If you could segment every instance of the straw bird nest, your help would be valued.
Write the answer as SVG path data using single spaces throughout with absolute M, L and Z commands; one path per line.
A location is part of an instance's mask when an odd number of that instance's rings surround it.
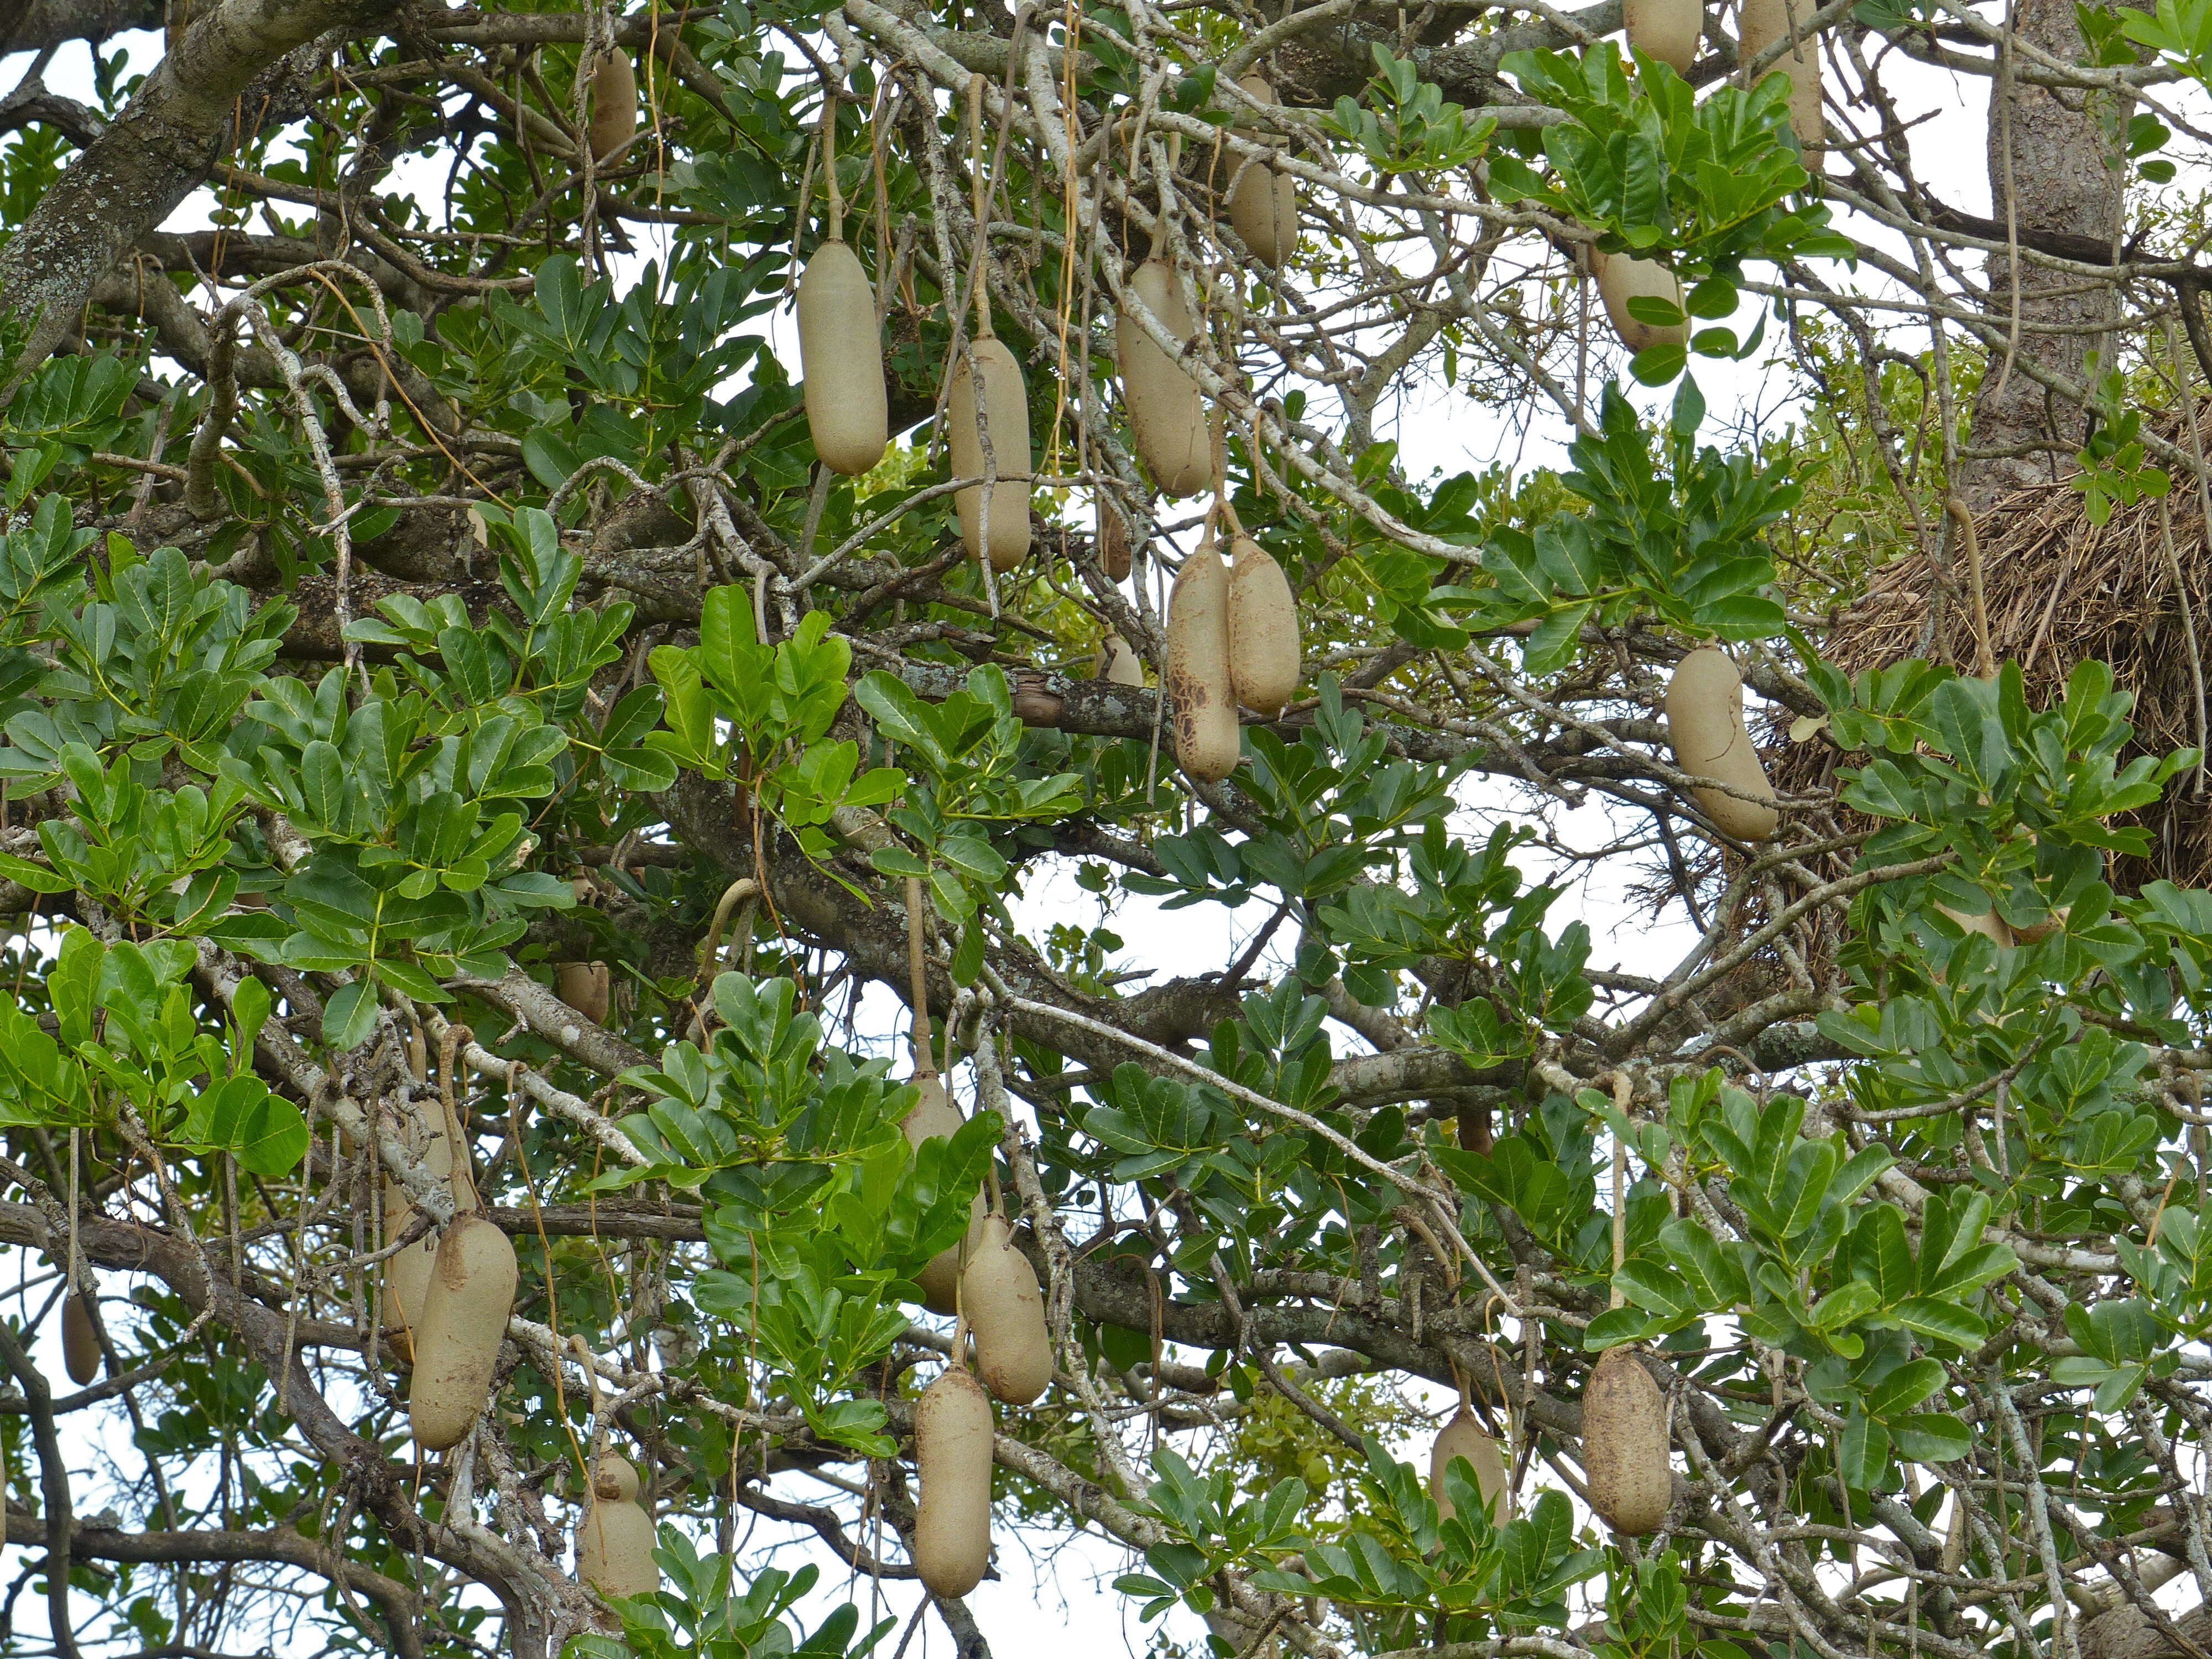
M 1973 518 L 1994 657 L 2022 663 L 2031 705 L 2049 707 L 2078 662 L 2100 658 L 2133 698 L 2134 737 L 2120 759 L 2202 745 L 2203 676 L 2212 676 L 2212 547 L 2199 495 L 2180 480 L 2165 501 L 2146 497 L 2093 526 L 2080 491 L 2063 482 L 2016 490 Z M 1861 601 L 1839 615 L 1820 642 L 1825 656 L 1853 676 L 1917 654 L 1973 672 L 1975 651 L 1963 538 L 1947 574 L 1926 551 L 1899 556 L 1870 572 Z M 2185 886 L 2212 886 L 2212 781 L 2184 773 L 2159 803 L 2124 821 L 2150 832 L 2149 855 L 2113 859 L 2106 878 L 2124 893 L 2160 878 Z M 1712 988 L 1697 1012 L 1709 1022 L 1790 989 L 1835 988 L 1840 939 L 1834 917 L 1815 911 Z M 1827 797 L 1827 805 L 1798 811 L 1802 829 L 1818 839 L 1877 827 L 1832 799 L 1844 757 L 1820 738 L 1793 744 L 1784 709 L 1767 720 L 1760 741 L 1771 779 L 1785 795 Z M 1690 886 L 1703 923 L 1739 868 L 1732 859 L 1686 853 L 1650 870 L 1636 891 L 1656 913 Z M 1772 885 L 1748 893 L 1724 922 L 1721 949 L 1756 927 L 1784 897 Z M 1847 851 L 1814 860 L 1823 874 L 1845 874 L 1855 856 Z
M 2097 658 L 2111 665 L 2118 686 L 2132 694 L 2134 735 L 2120 763 L 2142 753 L 2160 756 L 2204 744 L 2205 677 L 2212 674 L 2212 551 L 2200 495 L 2179 479 L 2171 495 L 2118 507 L 2102 526 L 2091 523 L 2081 493 L 2066 482 L 2022 488 L 1974 516 L 1993 657 L 2022 664 L 2031 706 L 2049 707 L 2078 663 Z M 1926 552 L 1899 557 L 1872 572 L 1863 600 L 1841 617 L 1820 645 L 1828 659 L 1852 675 L 1918 654 L 1972 673 L 1976 659 L 1964 545 L 1957 545 L 1948 580 Z M 2161 878 L 2185 886 L 2212 886 L 2212 784 L 2192 772 L 2175 779 L 2163 800 L 2126 821 L 2151 833 L 2149 855 L 2114 859 L 2108 878 L 2123 892 Z M 1825 744 L 1791 745 L 1779 731 L 1767 758 L 1778 787 L 1795 793 L 1831 787 L 1839 757 Z

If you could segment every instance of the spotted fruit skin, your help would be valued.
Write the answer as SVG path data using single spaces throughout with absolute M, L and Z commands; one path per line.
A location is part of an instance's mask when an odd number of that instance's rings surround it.
M 1632 1346 L 1607 1349 L 1594 1368 L 1583 1395 L 1583 1463 L 1591 1506 L 1614 1532 L 1630 1536 L 1649 1535 L 1662 1525 L 1671 1502 L 1670 1442 L 1666 1399 Z

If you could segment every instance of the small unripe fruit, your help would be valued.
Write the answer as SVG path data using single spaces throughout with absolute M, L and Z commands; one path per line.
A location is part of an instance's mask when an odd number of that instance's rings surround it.
M 1454 1458 L 1465 1458 L 1472 1468 L 1476 1489 L 1491 1510 L 1492 1520 L 1501 1524 L 1509 1518 L 1506 1473 L 1498 1443 L 1463 1406 L 1437 1434 L 1431 1449 L 1430 1492 L 1443 1520 L 1454 1518 L 1455 1510 L 1445 1492 L 1444 1474 Z
M 994 1397 L 1008 1405 L 1028 1405 L 1044 1392 L 1053 1376 L 1051 1349 L 1037 1274 L 1028 1259 L 1012 1244 L 1010 1226 L 1002 1216 L 987 1213 L 969 1244 L 961 1279 L 961 1308 L 975 1339 L 978 1374 Z
M 1125 303 L 1116 319 L 1116 349 L 1125 403 L 1138 453 L 1162 491 L 1171 496 L 1187 495 L 1203 489 L 1212 477 L 1212 436 L 1204 400 L 1193 376 L 1154 340 Z M 1164 259 L 1153 258 L 1142 264 L 1129 279 L 1129 290 L 1175 339 L 1188 343 L 1199 331 L 1183 301 L 1173 269 Z
M 1631 1536 L 1648 1535 L 1661 1527 L 1671 1502 L 1670 1439 L 1666 1399 L 1632 1348 L 1617 1346 L 1601 1355 L 1586 1387 L 1583 1401 L 1583 1463 L 1590 1505 L 1614 1532 Z
M 611 1455 L 599 1459 L 576 1536 L 576 1577 L 611 1599 L 651 1595 L 659 1588 L 660 1576 L 653 1553 L 658 1540 L 653 1523 L 637 1500 L 641 1485 L 636 1471 L 625 1459 Z
M 1229 663 L 1228 612 L 1229 572 L 1219 554 L 1207 544 L 1187 560 L 1172 588 L 1167 626 L 1165 688 L 1173 707 L 1175 750 L 1178 763 L 1192 776 L 1210 783 L 1229 776 L 1239 762 L 1241 737 Z
M 1030 544 L 1029 475 L 1032 467 L 1028 404 L 1019 363 L 1009 349 L 994 337 L 972 340 L 956 362 L 947 403 L 949 462 L 954 477 L 981 479 L 985 474 L 983 444 L 986 426 L 999 480 L 990 495 L 988 556 L 994 571 L 1011 571 L 1028 552 Z M 985 557 L 983 514 L 984 485 L 978 483 L 956 491 L 955 501 L 963 543 L 972 558 Z M 983 423 L 978 423 L 975 376 L 981 378 Z M 969 351 L 973 356 L 975 373 L 970 373 Z
M 1094 678 L 1116 684 L 1141 688 L 1145 682 L 1142 661 L 1132 647 L 1116 634 L 1109 633 L 1102 641 L 1094 662 Z
M 559 967 L 556 992 L 562 1001 L 594 1024 L 605 1025 L 609 1012 L 611 985 L 610 969 L 605 961 L 563 963 Z
M 1127 580 L 1133 568 L 1132 551 L 1127 527 L 1122 522 L 1120 514 L 1101 501 L 1097 514 L 1097 544 L 1101 564 L 1109 580 L 1117 584 Z
M 70 1380 L 82 1386 L 92 1383 L 100 1374 L 102 1356 L 97 1334 L 88 1304 L 88 1292 L 82 1291 L 70 1295 L 64 1301 L 62 1330 L 64 1365 Z
M 1778 823 L 1772 789 L 1744 720 L 1741 678 L 1734 663 L 1720 652 L 1707 647 L 1688 654 L 1674 670 L 1665 693 L 1665 715 L 1679 769 L 1692 776 L 1714 778 L 1742 793 L 1736 795 L 1702 786 L 1692 790 L 1698 806 L 1723 832 L 1741 841 L 1759 842 L 1772 836 Z
M 915 1440 L 919 1487 L 913 1549 L 915 1566 L 923 1583 L 935 1596 L 955 1597 L 965 1595 L 981 1580 L 988 1566 L 994 1431 L 990 1403 L 980 1384 L 964 1370 L 952 1365 L 941 1373 L 917 1402 L 915 1412 Z
M 818 458 L 834 471 L 848 477 L 866 473 L 880 461 L 889 443 L 887 392 L 873 292 L 858 257 L 842 239 L 822 242 L 808 263 L 798 289 L 797 306 L 805 402 L 810 430 Z
M 1688 335 L 1687 321 L 1671 325 L 1650 323 L 1635 317 L 1627 307 L 1632 299 L 1661 300 L 1681 310 L 1684 297 L 1680 283 L 1674 272 L 1656 260 L 1638 259 L 1624 254 L 1598 255 L 1597 280 L 1602 305 L 1620 339 L 1632 351 L 1640 352 L 1657 344 L 1686 344 Z
M 1233 563 L 1230 571 L 1227 606 L 1231 686 L 1236 702 L 1270 718 L 1279 715 L 1295 691 L 1300 672 L 1301 643 L 1296 599 L 1278 562 L 1249 538 L 1237 537 L 1232 544 Z
M 456 1218 L 440 1245 L 422 1316 L 415 1329 L 416 1364 L 410 1399 L 410 1424 L 416 1443 L 425 1450 L 444 1451 L 465 1440 L 489 1401 L 491 1379 L 513 1307 L 518 1276 L 515 1254 L 507 1236 L 482 1215 L 463 1214 Z

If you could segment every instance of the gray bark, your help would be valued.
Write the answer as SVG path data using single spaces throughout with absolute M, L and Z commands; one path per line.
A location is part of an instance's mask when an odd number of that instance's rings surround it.
M 1988 137 L 1988 162 L 1995 223 L 2005 225 L 2008 189 L 2018 233 L 2069 233 L 2110 246 L 2119 234 L 2128 170 L 2117 165 L 2094 106 L 2085 107 L 2082 95 L 2016 81 L 1995 85 Z M 2004 374 L 2002 346 L 1996 347 L 1973 409 L 1969 450 L 2003 452 L 2036 445 L 2054 447 L 2028 455 L 1970 454 L 1961 464 L 1956 486 L 1963 501 L 1976 510 L 2021 484 L 2049 481 L 2069 471 L 2084 436 L 2084 410 L 2047 395 L 2045 387 L 2017 368 Z M 2118 320 L 2115 291 L 2023 263 L 2018 266 L 2018 360 L 2069 376 L 2081 374 L 2085 353 L 2096 349 L 2108 368 L 2109 337 L 2096 332 Z M 2072 0 L 2016 0 L 2017 37 L 2070 63 L 2085 52 Z M 1990 313 L 2009 329 L 2014 316 L 2014 260 L 1999 252 L 1987 264 Z
M 232 134 L 234 115 L 242 108 L 254 125 L 305 113 L 304 91 L 336 41 L 374 26 L 392 9 L 392 0 L 230 0 L 198 21 L 155 69 L 121 115 L 86 149 L 48 191 L 0 257 L 0 308 L 18 310 L 38 320 L 18 374 L 43 359 L 116 258 L 155 227 L 204 179 Z

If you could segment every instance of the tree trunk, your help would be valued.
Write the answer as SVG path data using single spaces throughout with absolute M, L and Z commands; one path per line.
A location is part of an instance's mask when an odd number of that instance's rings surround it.
M 2021 368 L 2030 363 L 2078 380 L 2086 353 L 2095 349 L 2107 368 L 2111 337 L 2081 331 L 2038 332 L 2036 328 L 2094 329 L 2117 320 L 2117 297 L 2109 287 L 2079 293 L 2081 280 L 2023 263 L 2018 268 L 2018 343 L 2011 374 L 2003 374 L 2004 347 L 1995 346 L 1973 411 L 1968 446 L 1972 452 L 2004 452 L 2037 445 L 2056 447 L 2026 454 L 1975 453 L 1962 461 L 1957 483 L 1960 495 L 1976 509 L 2022 483 L 2050 481 L 2071 470 L 2085 432 L 2081 406 L 2052 396 Z M 2081 94 L 2015 82 L 1996 88 L 1989 124 L 1988 155 L 1994 219 L 2002 225 L 2009 193 L 2017 231 L 2071 232 L 2110 245 L 2118 233 L 2128 174 L 2125 166 L 2107 167 L 2112 151 L 2094 108 L 2083 109 Z M 2014 0 L 2016 36 L 2067 62 L 2079 61 L 2086 49 L 2075 18 L 2075 0 Z M 2002 327 L 2013 327 L 2014 261 L 1997 252 L 1987 262 L 1990 313 Z

